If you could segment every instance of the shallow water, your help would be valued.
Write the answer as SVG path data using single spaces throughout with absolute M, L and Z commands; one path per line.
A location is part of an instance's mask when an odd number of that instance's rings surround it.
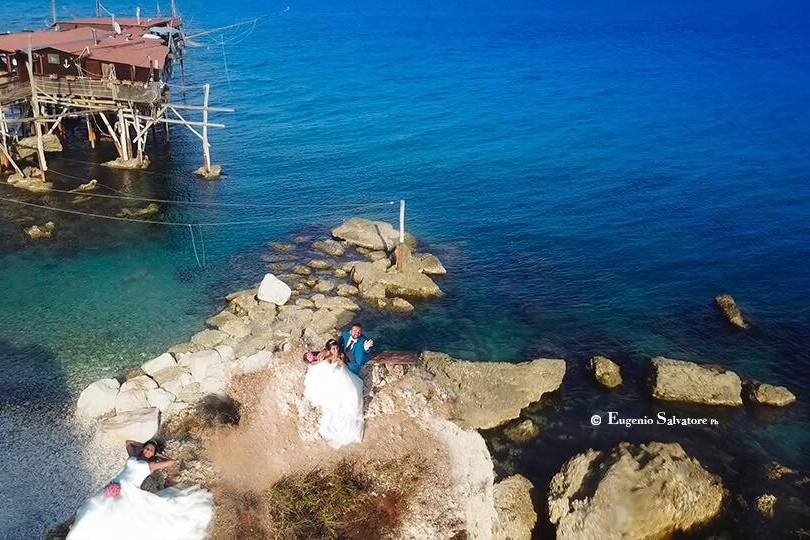
M 509 7 L 481 2 L 361 2 L 339 7 L 314 2 L 213 4 L 196 1 L 179 5 L 192 29 L 209 28 L 261 14 L 270 15 L 252 34 L 228 34 L 224 54 L 218 39 L 201 38 L 188 63 L 189 85 L 212 82 L 214 104 L 237 108 L 238 114 L 215 116 L 228 127 L 213 134 L 213 157 L 228 173 L 221 183 L 203 183 L 190 174 L 203 159 L 195 136 L 175 128 L 169 148 L 159 143 L 147 150 L 155 163 L 149 174 L 113 172 L 82 163 L 111 156 L 108 144 L 91 153 L 76 131 L 63 158 L 50 158 L 53 179 L 72 187 L 91 177 L 119 190 L 160 198 L 290 206 L 244 209 L 170 207 L 163 217 L 177 221 L 268 220 L 262 225 L 203 228 L 207 268 L 198 269 L 187 229 L 112 223 L 42 213 L 2 203 L 0 247 L 0 347 L 2 358 L 0 430 L 12 430 L 15 451 L 36 464 L 50 461 L 49 444 L 72 445 L 83 439 L 62 427 L 63 410 L 86 383 L 132 366 L 197 332 L 227 292 L 252 285 L 263 272 L 267 242 L 284 240 L 315 224 L 322 231 L 358 212 L 347 207 L 406 198 L 409 228 L 445 261 L 452 274 L 441 282 L 446 297 L 394 322 L 363 315 L 381 348 L 434 349 L 475 360 L 517 360 L 549 355 L 569 359 L 569 374 L 556 406 L 545 413 L 567 443 L 551 436 L 499 456 L 501 472 L 523 471 L 540 485 L 568 457 L 588 446 L 607 447 L 622 439 L 676 438 L 735 481 L 748 478 L 735 464 L 775 460 L 799 468 L 810 450 L 808 367 L 810 259 L 810 108 L 810 45 L 806 5 L 799 2 L 666 3 L 510 3 Z M 721 429 L 705 434 L 671 429 L 625 432 L 589 426 L 590 414 L 615 408 L 630 413 L 657 407 L 640 400 L 646 362 L 655 354 L 717 362 L 749 376 L 792 387 L 800 404 L 763 419 L 751 412 L 704 412 L 722 418 Z M 0 493 L 15 492 L 3 532 L 13 537 L 61 520 L 94 485 L 75 480 L 68 502 L 34 482 L 21 485 L 12 475 L 0 474 Z M 630 390 L 605 395 L 588 381 L 581 365 L 597 352 L 626 365 Z M 39 26 L 49 15 L 49 6 L 11 0 L 0 11 L 0 30 Z M 718 316 L 711 299 L 722 291 L 735 295 L 755 327 L 750 333 L 735 332 Z M 22 223 L 57 221 L 57 238 L 49 244 L 31 245 L 21 237 Z M 54 193 L 45 203 L 114 214 L 119 206 L 110 202 L 73 203 Z M 74 1 L 58 3 L 64 15 L 89 15 L 89 6 Z M 394 206 L 362 210 L 367 217 L 396 220 Z M 0 186 L 0 196 L 43 201 Z M 106 6 L 120 15 L 134 10 L 122 1 Z M 57 485 L 66 473 L 51 470 L 43 482 Z M 747 524 L 730 523 L 735 537 L 746 535 Z M 20 421 L 20 407 L 40 411 Z M 54 508 L 43 521 L 40 508 Z M 199 87 L 188 98 L 199 102 Z

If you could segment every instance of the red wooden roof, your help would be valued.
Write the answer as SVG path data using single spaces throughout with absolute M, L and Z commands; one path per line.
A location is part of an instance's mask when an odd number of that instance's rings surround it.
M 157 69 L 163 69 L 170 49 L 160 41 L 139 38 L 131 41 L 106 40 L 99 45 L 91 48 L 88 59 L 111 63 L 115 63 L 147 68 L 153 67 L 152 61 L 157 61 Z
M 29 46 L 33 49 L 45 47 L 64 48 L 69 51 L 82 50 L 85 46 L 93 44 L 93 28 L 77 28 L 60 32 L 53 31 L 31 32 L 23 32 L 5 35 L 0 35 L 0 51 L 10 53 L 27 50 Z M 96 35 L 101 38 L 107 35 L 96 30 Z

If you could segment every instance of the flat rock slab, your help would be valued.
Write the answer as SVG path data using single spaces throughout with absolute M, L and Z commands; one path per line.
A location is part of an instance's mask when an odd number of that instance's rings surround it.
M 559 540 L 600 539 L 651 539 L 668 538 L 674 533 L 691 530 L 710 521 L 720 513 L 726 493 L 720 478 L 704 469 L 698 461 L 689 457 L 678 443 L 668 444 L 653 442 L 636 446 L 624 442 L 610 452 L 590 450 L 569 460 L 552 480 L 549 487 L 548 501 L 549 519 L 557 525 L 556 536 Z
M 142 364 L 141 368 L 147 375 L 152 376 L 157 372 L 165 368 L 176 366 L 176 362 L 173 355 L 170 353 L 166 352 L 153 359 Z
M 776 386 L 769 384 L 756 381 L 747 381 L 745 385 L 745 394 L 749 402 L 762 405 L 767 405 L 780 407 L 790 405 L 796 401 L 796 396 L 784 386 Z
M 375 251 L 392 251 L 399 242 L 399 232 L 391 224 L 380 221 L 373 221 L 361 218 L 353 218 L 331 231 L 333 237 L 347 242 L 352 245 Z M 413 236 L 406 233 L 406 244 L 416 244 Z
M 81 417 L 90 418 L 98 418 L 113 411 L 120 386 L 117 380 L 109 378 L 96 381 L 84 389 L 81 393 L 78 400 L 76 414 Z
M 388 365 L 418 365 L 420 362 L 420 355 L 416 353 L 407 351 L 386 351 L 376 355 L 373 359 L 374 364 Z
M 652 381 L 653 385 L 652 396 L 657 399 L 709 405 L 739 406 L 743 404 L 741 396 L 742 388 L 741 378 L 735 373 L 724 369 L 718 366 L 707 366 L 699 365 L 693 362 L 657 357 L 652 359 Z
M 268 273 L 264 277 L 258 289 L 257 296 L 259 301 L 271 303 L 279 306 L 286 304 L 290 297 L 292 291 L 288 285 L 272 274 Z
M 540 400 L 544 394 L 557 390 L 561 385 L 566 369 L 565 361 L 560 359 L 540 359 L 522 363 L 470 362 L 456 360 L 443 353 L 425 352 L 422 356 L 422 367 L 435 377 L 437 383 L 455 398 L 453 405 L 453 420 L 461 426 L 470 429 L 490 429 L 516 418 L 525 407 Z
M 98 433 L 106 444 L 118 446 L 123 446 L 127 440 L 145 441 L 153 437 L 159 428 L 159 410 L 153 407 L 125 412 L 103 420 L 99 424 Z

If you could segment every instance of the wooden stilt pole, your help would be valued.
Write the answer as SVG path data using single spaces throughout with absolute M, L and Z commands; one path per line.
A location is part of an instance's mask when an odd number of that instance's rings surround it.
M 31 102 L 34 121 L 34 128 L 37 140 L 37 150 L 42 180 L 45 181 L 45 174 L 47 170 L 47 166 L 45 158 L 42 137 L 42 131 L 40 122 L 38 119 L 41 114 L 39 106 L 36 86 L 34 81 L 33 66 L 33 58 L 31 46 L 29 37 L 28 59 L 27 68 L 31 90 Z
M 204 89 L 204 98 L 203 121 L 202 133 L 203 137 L 204 165 L 204 172 L 207 174 L 211 172 L 210 146 L 208 140 L 208 111 L 210 88 L 210 84 L 205 84 Z
M 118 136 L 110 123 L 103 112 L 100 112 L 99 115 L 107 128 L 119 155 L 123 159 L 124 154 L 123 150 L 118 139 Z
M 95 130 L 91 122 L 90 114 L 85 116 L 87 132 L 88 134 L 88 138 L 90 145 L 91 149 L 95 149 L 96 143 L 96 137 Z
M 120 145 L 122 153 L 122 160 L 127 161 L 129 158 L 129 144 L 127 133 L 126 121 L 124 117 L 123 109 L 118 109 L 118 117 L 120 137 Z

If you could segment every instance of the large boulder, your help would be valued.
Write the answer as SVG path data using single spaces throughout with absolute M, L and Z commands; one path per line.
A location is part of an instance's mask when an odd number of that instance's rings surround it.
M 359 218 L 353 218 L 331 231 L 333 237 L 347 242 L 352 245 L 376 251 L 392 251 L 399 242 L 399 232 L 390 223 Z M 415 238 L 406 232 L 405 239 L 408 244 L 415 245 Z
M 590 359 L 589 364 L 589 369 L 593 375 L 597 382 L 608 388 L 614 388 L 622 385 L 622 379 L 619 366 L 611 360 L 603 356 L 595 356 Z
M 715 300 L 716 304 L 729 322 L 734 326 L 741 329 L 747 329 L 750 327 L 743 317 L 741 310 L 732 296 L 727 294 L 716 296 Z
M 99 424 L 97 432 L 105 443 L 115 446 L 123 446 L 127 440 L 144 441 L 153 437 L 157 432 L 159 425 L 159 409 L 152 407 L 124 412 L 102 420 Z
M 222 331 L 234 338 L 239 339 L 247 337 L 250 333 L 248 326 L 243 318 L 236 315 L 228 309 L 226 309 L 207 320 L 206 323 L 210 328 Z
M 176 366 L 176 362 L 173 355 L 168 352 L 166 352 L 153 359 L 148 361 L 141 365 L 141 368 L 147 375 L 152 376 L 157 372 L 165 368 Z
M 119 392 L 120 385 L 116 379 L 107 378 L 96 381 L 88 386 L 80 394 L 77 405 L 76 414 L 81 417 L 90 418 L 97 418 L 114 411 L 116 398 Z
M 710 405 L 737 406 L 742 405 L 741 391 L 742 387 L 741 379 L 736 373 L 724 369 L 718 366 L 704 366 L 691 362 L 660 357 L 652 358 L 652 371 L 653 397 L 658 399 Z
M 191 383 L 193 380 L 190 370 L 186 367 L 178 365 L 162 369 L 154 373 L 153 377 L 160 387 L 175 395 L 177 395 L 183 387 Z
M 150 407 L 147 398 L 147 391 L 142 389 L 131 389 L 129 390 L 123 390 L 116 396 L 115 409 L 117 414 Z
M 530 540 L 537 518 L 532 501 L 531 494 L 533 486 L 529 480 L 519 474 L 508 477 L 494 485 L 494 495 L 496 518 L 494 529 L 494 537 L 503 540 Z
M 721 511 L 726 493 L 720 478 L 705 470 L 698 461 L 689 457 L 678 443 L 667 444 L 653 442 L 638 446 L 622 443 L 610 452 L 590 450 L 569 460 L 550 482 L 548 498 L 549 519 L 557 526 L 556 537 L 560 540 L 590 538 L 616 538 L 651 539 L 668 538 L 673 534 L 691 530 L 709 522 Z
M 540 359 L 522 363 L 472 362 L 456 360 L 444 353 L 424 352 L 422 356 L 422 367 L 434 377 L 436 382 L 453 398 L 453 420 L 464 428 L 473 429 L 490 429 L 518 417 L 522 409 L 539 400 L 545 394 L 557 390 L 561 385 L 566 369 L 565 361 L 558 359 Z
M 163 413 L 167 411 L 169 407 L 176 399 L 174 394 L 162 388 L 156 388 L 147 391 L 147 399 L 149 406 L 157 408 Z
M 126 380 L 120 387 L 121 392 L 132 390 L 144 390 L 144 391 L 158 387 L 158 384 L 150 377 L 146 375 L 138 375 Z
M 15 150 L 18 158 L 23 159 L 36 155 L 38 149 L 37 136 L 31 136 L 29 137 L 21 138 L 17 143 Z M 63 148 L 60 140 L 56 134 L 46 134 L 42 136 L 43 148 L 44 152 L 61 152 Z
M 268 273 L 264 277 L 258 289 L 257 296 L 258 300 L 264 302 L 268 302 L 279 306 L 287 303 L 292 293 L 291 289 L 288 285 L 272 274 Z
M 782 407 L 791 404 L 796 401 L 796 396 L 784 386 L 776 386 L 769 384 L 756 381 L 747 381 L 745 385 L 745 395 L 749 402 L 756 404 Z
M 193 381 L 200 383 L 207 378 L 214 377 L 224 381 L 227 376 L 227 371 L 225 363 L 217 350 L 206 350 L 193 353 L 179 355 L 178 360 L 178 366 L 189 368 Z
M 267 368 L 273 360 L 273 352 L 262 350 L 251 355 L 240 358 L 232 365 L 232 372 L 239 374 L 247 374 L 260 372 Z
M 346 243 L 330 239 L 322 241 L 317 241 L 313 244 L 313 248 L 321 252 L 334 257 L 341 257 L 345 254 L 346 248 Z

